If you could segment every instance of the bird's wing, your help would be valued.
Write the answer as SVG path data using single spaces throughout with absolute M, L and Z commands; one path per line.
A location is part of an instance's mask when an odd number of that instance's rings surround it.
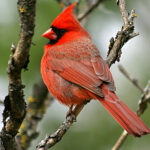
M 106 82 L 107 85 L 110 91 L 114 91 L 116 90 L 113 78 L 108 66 L 103 59 L 99 56 L 91 58 L 91 62 L 94 69 L 95 73 L 98 77 L 99 79 L 105 82 Z
M 71 59 L 66 58 L 60 59 L 51 59 L 51 61 L 47 62 L 51 64 L 50 65 L 53 71 L 57 73 L 62 77 L 67 80 L 82 87 L 87 89 L 92 92 L 102 97 L 104 96 L 100 88 L 100 86 L 103 82 L 103 81 L 107 82 L 111 82 L 112 79 L 111 74 L 107 68 L 105 62 L 100 60 L 101 57 L 99 55 L 99 58 L 96 58 L 88 60 L 87 59 L 85 60 L 76 61 Z

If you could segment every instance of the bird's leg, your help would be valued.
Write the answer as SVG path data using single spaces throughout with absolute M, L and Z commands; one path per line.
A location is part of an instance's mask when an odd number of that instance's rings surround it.
M 66 115 L 66 119 L 69 119 L 67 118 L 74 120 L 72 121 L 76 122 L 76 117 L 72 109 L 73 109 L 73 105 L 74 104 L 70 105 L 69 110 Z
M 84 102 L 85 105 L 90 102 L 90 100 L 87 100 L 85 101 Z

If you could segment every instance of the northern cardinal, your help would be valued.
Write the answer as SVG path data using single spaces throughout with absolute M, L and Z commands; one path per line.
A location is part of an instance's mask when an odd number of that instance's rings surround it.
M 45 45 L 44 50 L 44 54 L 41 63 L 41 71 L 43 79 L 50 93 L 62 103 L 70 107 L 78 105 L 90 100 L 95 99 L 99 100 L 102 104 L 118 122 L 125 130 L 135 137 L 150 133 L 150 130 L 135 113 L 130 110 L 115 94 L 115 85 L 109 68 L 105 62 L 100 55 L 100 54 L 87 31 L 83 28 L 75 17 L 73 10 L 75 3 L 73 3 L 60 14 L 53 22 L 51 26 L 42 36 L 49 39 L 49 43 Z

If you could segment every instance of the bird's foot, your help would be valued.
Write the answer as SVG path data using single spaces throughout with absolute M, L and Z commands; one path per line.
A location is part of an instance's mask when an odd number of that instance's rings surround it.
M 66 117 L 67 121 L 68 119 L 71 120 L 72 122 L 76 122 L 76 117 L 72 109 L 73 107 L 73 105 L 71 105 L 68 112 L 67 111 Z
M 90 102 L 90 100 L 87 100 L 85 101 L 84 102 L 85 105 Z

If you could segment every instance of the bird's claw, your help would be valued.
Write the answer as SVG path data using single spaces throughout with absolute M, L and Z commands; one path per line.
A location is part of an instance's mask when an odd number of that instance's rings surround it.
M 72 110 L 72 106 L 67 113 L 66 116 L 67 121 L 68 120 L 72 120 L 70 121 L 76 122 L 76 116 L 74 112 Z

